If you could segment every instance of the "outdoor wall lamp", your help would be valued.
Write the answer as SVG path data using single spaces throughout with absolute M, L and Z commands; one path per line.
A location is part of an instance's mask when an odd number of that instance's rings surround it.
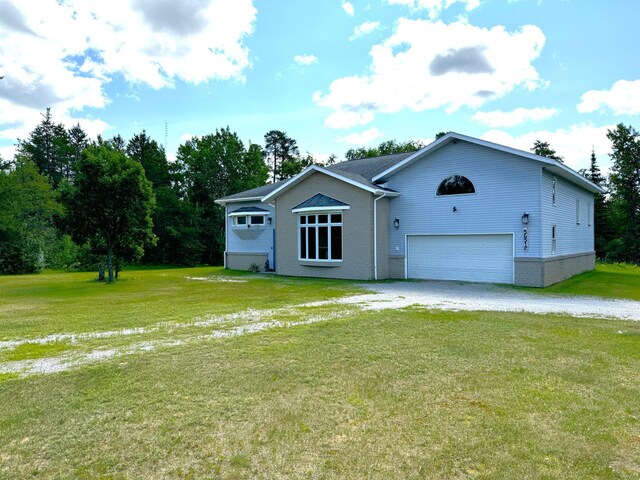
M 271 225 L 272 223 L 272 217 L 268 217 L 267 220 L 267 224 Z
M 453 212 L 457 212 L 457 209 L 454 205 L 453 210 Z
M 399 229 L 400 225 L 400 219 L 396 217 L 393 222 L 393 225 L 395 229 Z
M 525 212 L 522 216 L 521 219 L 523 225 L 528 225 L 529 221 L 529 214 Z

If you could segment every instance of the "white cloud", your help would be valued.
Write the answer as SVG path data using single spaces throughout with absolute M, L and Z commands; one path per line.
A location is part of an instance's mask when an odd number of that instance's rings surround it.
M 373 121 L 374 117 L 373 112 L 363 112 L 363 113 L 343 111 L 335 111 L 326 118 L 324 124 L 326 127 L 336 129 L 347 129 L 354 126 L 365 125 Z
M 294 61 L 299 65 L 303 65 L 305 66 L 313 64 L 318 63 L 318 58 L 314 55 L 310 54 L 307 54 L 303 55 L 297 55 L 294 57 Z
M 438 17 L 442 11 L 450 7 L 456 3 L 466 4 L 465 11 L 470 11 L 476 8 L 480 5 L 480 0 L 385 0 L 391 5 L 403 5 L 408 7 L 413 11 L 420 11 L 425 10 L 428 12 L 429 18 L 434 19 Z
M 371 33 L 380 27 L 380 22 L 374 21 L 370 22 L 365 22 L 360 25 L 355 27 L 352 35 L 348 40 L 353 40 L 359 38 L 363 36 Z
M 23 137 L 40 121 L 39 113 L 51 106 L 56 120 L 75 117 L 83 108 L 104 108 L 109 102 L 103 86 L 118 74 L 128 82 L 145 84 L 157 89 L 172 86 L 177 79 L 196 84 L 213 79 L 244 79 L 243 73 L 250 65 L 247 48 L 243 44 L 244 38 L 252 33 L 256 15 L 252 0 L 186 0 L 180 3 L 169 0 L 119 0 L 115 2 L 96 0 L 68 0 L 61 2 L 46 0 L 0 0 L 0 17 L 12 21 L 0 21 L 0 36 L 3 44 L 12 48 L 0 48 L 0 75 L 6 76 L 0 85 L 0 137 L 16 134 Z M 99 131 L 99 121 L 91 120 L 88 124 Z
M 567 129 L 560 129 L 553 131 L 544 130 L 534 131 L 518 136 L 513 136 L 506 132 L 499 130 L 492 130 L 483 134 L 481 138 L 497 143 L 530 152 L 535 140 L 541 140 L 549 143 L 552 149 L 556 151 L 558 155 L 564 157 L 565 164 L 575 170 L 589 167 L 592 148 L 595 150 L 600 167 L 606 172 L 609 168 L 610 162 L 608 155 L 611 151 L 611 145 L 606 136 L 607 130 L 615 127 L 614 125 L 596 126 L 590 123 L 575 124 Z
M 180 138 L 181 143 L 185 143 L 190 140 L 194 137 L 197 137 L 197 135 L 190 133 L 185 133 L 181 135 L 180 134 L 179 140 Z
M 354 7 L 350 2 L 343 2 L 342 5 L 342 7 L 347 14 L 353 17 L 355 12 Z
M 509 127 L 515 126 L 530 121 L 541 121 L 552 117 L 558 114 L 559 110 L 552 108 L 535 108 L 529 109 L 521 108 L 517 108 L 509 112 L 498 111 L 484 112 L 478 112 L 473 115 L 472 119 L 482 123 L 492 128 Z
M 337 138 L 337 141 L 350 144 L 357 145 L 365 145 L 378 138 L 382 135 L 376 127 L 374 127 L 367 130 L 361 132 L 349 134 L 344 137 Z
M 327 92 L 315 92 L 313 99 L 317 105 L 331 109 L 335 112 L 354 112 L 362 115 L 366 112 L 394 113 L 406 109 L 418 112 L 431 109 L 445 108 L 449 113 L 465 106 L 476 108 L 482 106 L 487 100 L 502 97 L 517 87 L 533 90 L 545 85 L 532 63 L 539 55 L 545 42 L 545 36 L 537 26 L 527 25 L 512 33 L 500 25 L 489 29 L 472 26 L 463 20 L 449 24 L 418 19 L 400 18 L 393 35 L 382 43 L 374 46 L 370 52 L 372 59 L 368 74 L 339 78 L 332 82 Z M 362 117 L 352 116 L 354 122 L 343 127 L 356 126 Z
M 597 111 L 602 112 L 610 111 L 615 115 L 635 115 L 640 114 L 640 80 L 630 81 L 620 80 L 615 82 L 610 90 L 591 90 L 582 95 L 581 100 L 577 107 L 579 113 L 588 113 Z

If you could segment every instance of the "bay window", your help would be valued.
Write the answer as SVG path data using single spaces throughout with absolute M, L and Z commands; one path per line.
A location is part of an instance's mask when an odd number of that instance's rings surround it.
M 326 261 L 342 261 L 342 213 L 336 213 L 321 213 L 299 215 L 298 220 L 299 242 L 299 260 Z

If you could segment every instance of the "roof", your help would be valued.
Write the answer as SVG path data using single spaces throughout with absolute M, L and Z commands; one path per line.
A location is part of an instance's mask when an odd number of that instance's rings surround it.
M 240 208 L 235 210 L 229 213 L 249 213 L 262 212 L 269 213 L 269 211 L 265 209 L 257 207 L 242 207 Z
M 398 172 L 427 155 L 450 143 L 454 143 L 457 141 L 463 141 L 522 157 L 544 164 L 544 168 L 559 176 L 568 180 L 593 193 L 604 193 L 604 190 L 587 179 L 587 178 L 568 167 L 561 162 L 529 152 L 521 150 L 453 132 L 450 132 L 420 150 L 414 152 L 400 161 L 395 163 L 385 170 L 372 177 L 372 182 L 383 182 Z
M 321 172 L 373 193 L 389 195 L 399 195 L 395 191 L 381 186 L 392 176 L 413 163 L 436 151 L 444 146 L 457 141 L 463 141 L 526 158 L 543 164 L 544 168 L 558 176 L 566 179 L 593 193 L 605 193 L 601 188 L 559 161 L 521 150 L 453 132 L 450 132 L 418 151 L 347 161 L 324 167 L 313 165 L 291 179 L 281 181 L 225 197 L 216 201 L 221 204 L 242 201 L 266 201 L 283 192 L 310 174 L 316 172 Z
M 326 195 L 318 193 L 305 201 L 294 207 L 293 210 L 300 209 L 315 207 L 345 207 L 349 205 Z

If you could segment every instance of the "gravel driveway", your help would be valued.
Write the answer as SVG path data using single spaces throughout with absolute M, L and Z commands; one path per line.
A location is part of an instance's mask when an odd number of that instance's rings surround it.
M 529 293 L 495 285 L 455 282 L 421 281 L 417 282 L 378 283 L 362 285 L 375 293 L 356 296 L 338 300 L 345 303 L 360 303 L 367 309 L 401 308 L 412 305 L 419 305 L 436 309 L 455 310 L 528 312 L 543 314 L 562 314 L 579 317 L 613 318 L 618 319 L 640 321 L 640 301 L 607 299 L 589 296 L 569 296 L 538 293 Z

